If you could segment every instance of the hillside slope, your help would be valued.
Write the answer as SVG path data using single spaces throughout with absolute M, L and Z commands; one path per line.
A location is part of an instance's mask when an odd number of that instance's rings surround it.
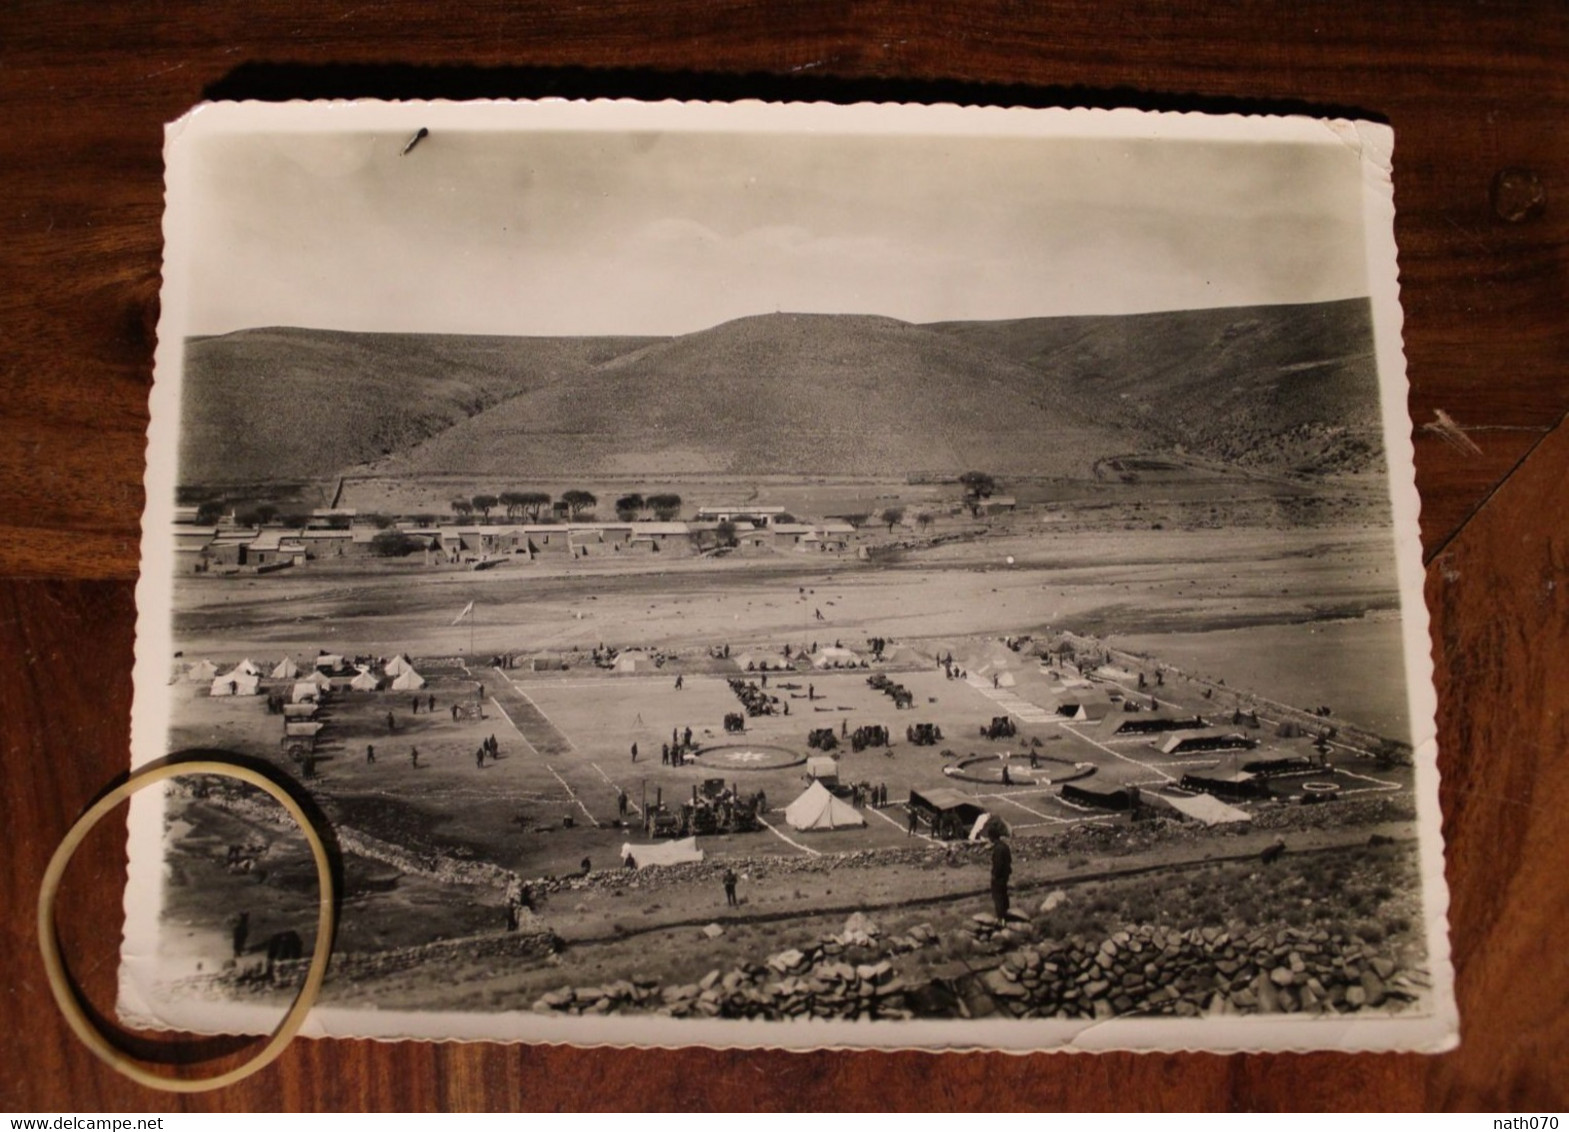
M 367 334 L 262 328 L 188 342 L 181 479 L 188 484 L 320 479 L 342 473 L 418 478 L 440 474 L 548 479 L 606 476 L 828 474 L 884 477 L 982 467 L 998 475 L 1084 476 L 1107 457 L 1180 451 L 1272 472 L 1356 472 L 1380 467 L 1382 450 L 1370 311 L 1366 299 L 1311 305 L 916 325 L 872 315 L 771 314 L 748 317 L 675 338 L 525 338 Z
M 211 484 L 309 479 L 334 475 L 344 467 L 411 446 L 511 397 L 547 382 L 581 376 L 593 365 L 646 343 L 648 339 L 598 338 L 521 338 L 478 336 L 350 333 L 296 328 L 260 328 L 186 341 L 183 377 L 180 483 Z
M 926 328 L 1029 366 L 1097 419 L 1145 435 L 1163 447 L 1181 447 L 1200 455 L 1278 471 L 1359 471 L 1381 466 L 1382 440 L 1370 305 L 1365 298 L 1318 304 L 1167 312 L 1126 316 L 1061 317 L 989 322 L 936 323 Z
M 1099 456 L 1127 447 L 1126 429 L 1105 427 L 1077 408 L 1035 370 L 946 334 L 877 316 L 774 314 L 744 318 L 637 350 L 598 367 L 583 379 L 557 381 L 522 394 L 368 470 L 416 476 L 440 471 L 548 473 L 820 473 L 893 476 L 924 469 L 960 469 L 978 461 L 999 472 L 1084 473 Z

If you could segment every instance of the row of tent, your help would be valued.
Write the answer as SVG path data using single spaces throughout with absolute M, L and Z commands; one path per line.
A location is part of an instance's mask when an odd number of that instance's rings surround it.
M 259 695 L 262 671 L 247 657 L 227 673 L 220 674 L 216 665 L 208 660 L 199 661 L 186 670 L 186 679 L 194 683 L 208 682 L 211 696 Z M 359 665 L 357 674 L 348 682 L 351 689 L 362 691 L 376 691 L 382 688 L 384 679 L 390 679 L 390 689 L 398 692 L 417 691 L 427 683 L 406 657 L 399 655 L 383 667 L 384 677 L 377 677 L 369 665 Z M 331 688 L 331 680 L 318 668 L 305 675 L 292 658 L 285 657 L 269 674 L 273 680 L 296 680 L 291 693 L 291 700 L 297 703 L 315 699 Z M 331 661 L 341 664 L 342 657 L 322 657 L 320 662 Z

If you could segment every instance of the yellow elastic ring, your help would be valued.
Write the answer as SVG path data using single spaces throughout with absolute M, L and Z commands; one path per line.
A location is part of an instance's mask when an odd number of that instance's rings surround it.
M 44 875 L 38 902 L 38 937 L 50 988 L 59 1008 L 76 1034 L 99 1058 L 130 1079 L 150 1088 L 190 1094 L 225 1087 L 248 1077 L 274 1060 L 295 1036 L 318 997 L 325 976 L 335 931 L 335 892 L 327 850 L 316 828 L 295 800 L 277 783 L 249 767 L 224 761 L 194 760 L 154 764 L 133 773 L 128 780 L 101 798 L 76 821 L 54 853 Z M 199 774 L 220 776 L 244 781 L 268 793 L 289 812 L 309 842 L 317 869 L 320 900 L 316 942 L 307 976 L 290 1009 L 263 1047 L 250 1061 L 223 1073 L 205 1078 L 176 1078 L 150 1072 L 113 1044 L 85 1013 L 70 982 L 61 953 L 54 917 L 54 908 L 62 876 L 79 845 L 105 815 L 142 788 L 173 777 Z

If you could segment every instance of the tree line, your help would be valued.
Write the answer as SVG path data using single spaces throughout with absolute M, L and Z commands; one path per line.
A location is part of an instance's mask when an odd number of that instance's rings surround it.
M 572 521 L 592 518 L 599 503 L 597 496 L 584 489 L 572 489 L 562 493 L 558 502 L 550 493 L 535 491 L 511 491 L 494 494 L 477 494 L 469 498 L 453 499 L 449 505 L 454 514 L 465 517 L 478 513 L 487 521 L 496 509 L 504 509 L 507 520 L 525 519 L 536 523 L 562 505 Z M 618 497 L 613 503 L 617 518 L 627 521 L 650 517 L 665 521 L 678 518 L 682 504 L 681 496 L 671 493 L 652 494 L 646 497 L 637 492 Z

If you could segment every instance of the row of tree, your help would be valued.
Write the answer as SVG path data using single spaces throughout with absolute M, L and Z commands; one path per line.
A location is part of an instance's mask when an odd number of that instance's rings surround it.
M 453 513 L 465 517 L 478 513 L 488 520 L 493 510 L 504 508 L 508 520 L 523 518 L 536 522 L 545 514 L 555 509 L 558 502 L 550 493 L 531 491 L 475 495 L 467 499 L 454 499 L 449 503 Z M 618 518 L 628 521 L 652 516 L 665 522 L 679 516 L 683 498 L 673 493 L 655 494 L 645 497 L 637 492 L 619 497 L 614 504 Z M 599 502 L 598 498 L 588 490 L 573 489 L 562 493 L 559 502 L 572 520 L 591 518 Z

